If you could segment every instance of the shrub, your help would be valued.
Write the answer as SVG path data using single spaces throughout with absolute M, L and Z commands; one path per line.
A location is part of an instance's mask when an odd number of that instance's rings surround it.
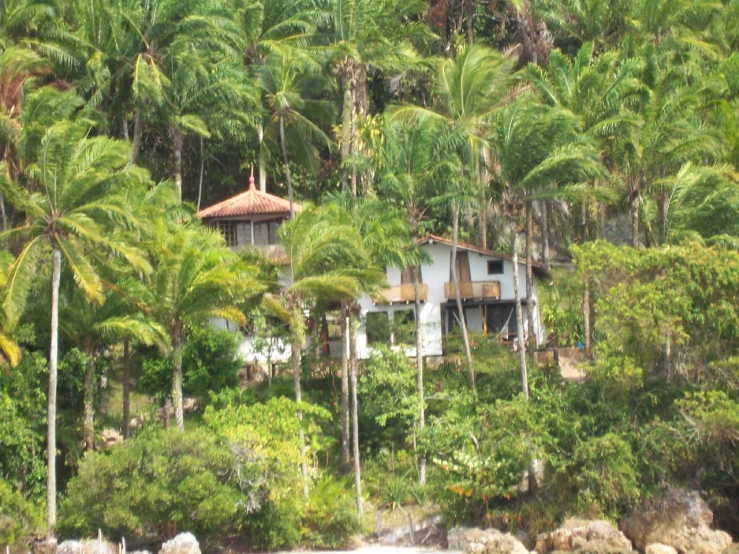
M 78 475 L 70 481 L 66 498 L 62 505 L 59 529 L 62 534 L 90 534 L 100 529 L 112 536 L 141 536 L 154 531 L 164 538 L 184 528 L 204 536 L 217 533 L 232 525 L 242 513 L 256 511 L 260 506 L 260 499 L 264 493 L 260 467 L 226 446 L 206 431 L 148 430 L 106 452 L 99 452 L 86 455 L 79 467 Z
M 0 545 L 16 545 L 42 528 L 42 512 L 41 507 L 30 502 L 18 491 L 13 489 L 9 483 L 0 478 Z
M 354 495 L 348 490 L 343 483 L 324 476 L 315 486 L 311 492 L 310 500 L 304 519 L 304 526 L 307 530 L 306 537 L 313 547 L 332 549 L 347 549 L 352 543 L 352 538 L 362 530 L 362 523 L 357 514 Z

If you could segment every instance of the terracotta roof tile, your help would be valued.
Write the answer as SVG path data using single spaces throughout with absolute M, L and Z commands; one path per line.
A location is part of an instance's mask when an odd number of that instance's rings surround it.
M 290 216 L 289 200 L 270 194 L 261 192 L 255 188 L 253 174 L 249 181 L 249 189 L 242 193 L 200 211 L 197 215 L 200 219 L 226 218 L 256 215 L 281 215 Z M 294 207 L 295 211 L 301 211 L 301 206 L 295 202 Z

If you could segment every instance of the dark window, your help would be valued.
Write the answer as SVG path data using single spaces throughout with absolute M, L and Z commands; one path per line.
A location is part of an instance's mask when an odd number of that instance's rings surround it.
M 382 344 L 389 345 L 391 336 L 389 316 L 387 312 L 371 312 L 366 314 L 366 321 L 365 321 L 367 341 L 368 344 Z
M 224 236 L 227 246 L 232 247 L 237 245 L 237 225 L 232 221 L 217 221 L 216 226 Z
M 489 275 L 500 274 L 504 274 L 504 264 L 503 260 L 489 260 L 487 263 L 487 271 Z

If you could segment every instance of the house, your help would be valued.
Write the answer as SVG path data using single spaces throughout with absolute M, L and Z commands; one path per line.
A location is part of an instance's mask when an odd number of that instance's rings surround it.
M 457 271 L 464 314 L 469 332 L 483 332 L 491 335 L 501 342 L 512 343 L 517 335 L 513 279 L 513 263 L 511 257 L 486 249 L 463 243 L 457 245 Z M 424 356 L 443 356 L 445 338 L 458 332 L 458 313 L 455 291 L 451 276 L 452 241 L 438 236 L 428 236 L 418 243 L 432 263 L 421 267 L 420 283 L 422 347 Z M 390 286 L 379 301 L 368 297 L 361 298 L 362 322 L 357 342 L 360 357 L 365 358 L 371 354 L 373 344 L 390 343 L 402 347 L 409 356 L 416 356 L 413 271 L 402 272 L 396 268 L 387 268 L 387 280 Z M 536 282 L 532 291 L 532 298 L 526 298 L 525 262 L 519 262 L 520 293 L 523 310 L 524 332 L 527 336 L 527 316 L 525 308 L 528 302 L 534 302 L 534 328 L 537 345 L 544 343 L 544 331 L 539 318 Z M 541 273 L 541 267 L 535 264 L 535 273 Z
M 205 224 L 219 229 L 223 234 L 227 245 L 235 250 L 254 246 L 266 252 L 269 256 L 277 258 L 284 256 L 284 251 L 281 247 L 278 230 L 282 223 L 291 216 L 289 201 L 256 188 L 252 169 L 248 187 L 246 191 L 200 211 L 196 214 Z M 296 212 L 301 210 L 301 205 L 293 204 Z

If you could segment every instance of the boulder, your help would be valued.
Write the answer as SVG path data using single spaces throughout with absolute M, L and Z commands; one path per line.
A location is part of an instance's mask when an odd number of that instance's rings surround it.
M 69 540 L 60 543 L 57 548 L 57 554 L 119 554 L 118 545 L 101 538 L 102 539 L 89 539 L 77 541 Z
M 486 530 L 472 528 L 456 527 L 449 530 L 447 537 L 449 550 L 454 550 L 466 552 L 474 554 L 529 554 L 529 550 L 515 537 L 509 533 L 503 533 L 496 529 L 491 528 Z
M 732 542 L 730 535 L 721 531 L 712 530 L 710 526 L 713 520 L 713 513 L 698 492 L 674 488 L 642 504 L 635 509 L 630 516 L 622 519 L 620 526 L 625 535 L 631 539 L 637 548 L 644 549 L 649 545 L 656 543 L 671 546 L 680 553 L 701 554 L 713 554 L 722 553 Z
M 645 554 L 678 554 L 676 550 L 673 547 L 659 543 L 655 543 L 647 546 L 645 550 Z
M 165 542 L 160 549 L 159 554 L 201 554 L 199 544 L 195 537 L 192 533 L 187 532 L 179 534 L 169 541 Z
M 122 443 L 124 439 L 122 435 L 118 430 L 111 428 L 105 428 L 101 433 L 101 439 L 103 443 L 104 448 L 108 448 L 118 444 Z
M 54 538 L 47 538 L 49 539 L 44 539 L 33 542 L 31 550 L 34 554 L 56 554 L 58 549 L 57 540 Z
M 631 542 L 624 535 L 608 522 L 601 520 L 588 521 L 575 519 L 566 520 L 562 527 L 553 532 L 540 535 L 537 539 L 536 550 L 539 554 L 548 554 L 556 551 L 595 554 L 627 554 L 633 552 Z

